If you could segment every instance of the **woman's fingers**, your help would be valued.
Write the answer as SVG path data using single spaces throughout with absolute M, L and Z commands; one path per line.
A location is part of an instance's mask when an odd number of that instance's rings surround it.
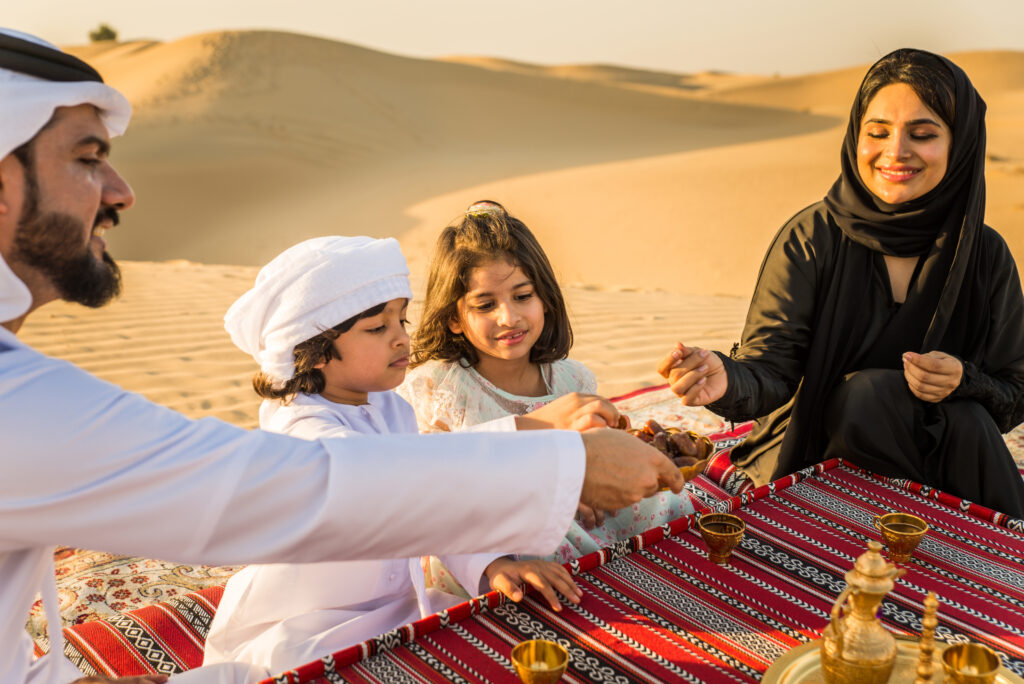
M 908 352 L 903 355 L 904 374 L 909 387 L 914 395 L 923 400 L 931 402 L 939 402 L 949 396 L 959 385 L 962 378 L 963 368 L 961 363 L 957 358 L 941 352 L 935 351 L 926 354 Z

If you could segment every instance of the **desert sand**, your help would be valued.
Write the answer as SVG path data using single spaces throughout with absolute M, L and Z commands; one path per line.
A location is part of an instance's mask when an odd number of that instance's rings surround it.
M 848 108 L 866 65 L 797 77 L 715 73 L 671 74 L 601 65 L 540 66 L 479 57 L 412 59 L 322 39 L 277 32 L 218 32 L 162 43 L 144 41 L 73 48 L 133 101 L 135 117 L 126 137 L 115 140 L 113 160 L 137 191 L 138 203 L 108 237 L 111 253 L 124 263 L 126 289 L 121 301 L 98 312 L 55 302 L 31 316 L 21 335 L 28 343 L 193 417 L 214 416 L 248 427 L 255 427 L 257 402 L 248 382 L 256 365 L 232 346 L 220 323 L 225 310 L 251 283 L 259 265 L 296 241 L 323 234 L 394 236 L 401 241 L 413 271 L 414 291 L 420 296 L 433 241 L 441 228 L 476 198 L 500 200 L 537 233 L 565 287 L 578 340 L 572 355 L 596 371 L 601 393 L 611 396 L 661 382 L 652 368 L 675 340 L 726 350 L 738 338 L 764 249 L 781 224 L 799 209 L 821 198 L 835 179 Z M 950 54 L 972 78 L 989 104 L 988 221 L 1005 236 L 1019 263 L 1024 256 L 1024 52 Z

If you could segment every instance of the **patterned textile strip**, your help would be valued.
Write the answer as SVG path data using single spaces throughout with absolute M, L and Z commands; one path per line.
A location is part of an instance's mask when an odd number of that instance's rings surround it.
M 1019 532 L 1024 532 L 1024 520 L 1012 517 L 979 504 L 968 501 L 934 488 L 907 479 L 891 478 L 875 474 L 865 469 L 848 464 L 848 466 L 879 480 L 901 488 L 923 497 L 938 501 L 948 506 L 956 507 L 965 512 L 998 525 L 1008 527 Z
M 443 618 L 436 616 L 334 655 L 339 678 L 355 682 L 432 681 L 515 682 L 507 656 L 512 646 L 527 638 L 550 638 L 570 648 L 571 667 L 563 681 L 674 681 L 757 682 L 769 664 L 785 651 L 820 634 L 833 602 L 845 585 L 844 576 L 870 539 L 877 539 L 873 516 L 892 510 L 904 510 L 923 517 L 932 527 L 879 613 L 893 632 L 920 633 L 921 601 L 926 591 L 934 589 L 940 598 L 938 637 L 946 642 L 976 640 L 1000 652 L 1008 669 L 1024 675 L 1024 625 L 1018 616 L 1024 611 L 1024 538 L 1008 527 L 998 526 L 946 497 L 927 498 L 834 460 L 718 504 L 744 518 L 748 531 L 729 566 L 712 565 L 688 517 L 571 564 L 585 601 L 556 613 L 530 595 L 517 605 L 487 595 L 488 612 L 456 606 Z M 304 683 L 325 675 L 322 668 L 300 667 L 287 681 Z M 400 644 L 414 632 L 415 643 Z
M 65 629 L 65 655 L 85 673 L 113 676 L 125 676 L 154 673 L 173 674 L 201 665 L 205 638 L 214 613 L 223 593 L 223 587 L 211 587 L 201 591 L 102 620 L 91 621 Z M 36 654 L 41 655 L 48 650 L 48 644 L 36 644 Z

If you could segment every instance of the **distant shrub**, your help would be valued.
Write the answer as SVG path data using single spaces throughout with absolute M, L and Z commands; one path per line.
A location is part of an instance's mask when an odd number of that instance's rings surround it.
M 107 24 L 102 22 L 95 30 L 89 32 L 89 38 L 91 42 L 108 41 L 112 41 L 117 39 L 117 31 Z

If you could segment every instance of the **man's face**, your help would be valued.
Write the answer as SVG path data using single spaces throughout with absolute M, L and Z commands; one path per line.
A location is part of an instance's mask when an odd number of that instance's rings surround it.
M 91 104 L 58 109 L 49 125 L 37 135 L 31 147 L 30 164 L 25 173 L 24 196 L 10 261 L 33 269 L 46 280 L 60 298 L 93 307 L 107 303 L 120 292 L 120 272 L 115 262 L 105 251 L 104 231 L 118 224 L 118 210 L 129 208 L 134 202 L 133 192 L 108 162 L 109 141 L 107 132 L 95 108 Z

